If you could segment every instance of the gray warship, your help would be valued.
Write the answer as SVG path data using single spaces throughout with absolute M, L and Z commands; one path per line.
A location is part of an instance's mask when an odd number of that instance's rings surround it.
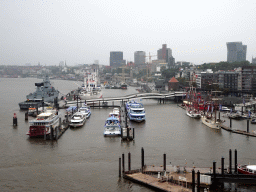
M 26 97 L 27 100 L 23 102 L 20 102 L 19 105 L 21 110 L 26 110 L 30 108 L 31 107 L 41 107 L 44 101 L 45 102 L 50 103 L 57 102 L 59 94 L 59 91 L 54 88 L 51 84 L 48 75 L 46 75 L 42 83 L 35 83 L 36 89 L 37 90 L 33 93 L 31 93 L 28 95 Z

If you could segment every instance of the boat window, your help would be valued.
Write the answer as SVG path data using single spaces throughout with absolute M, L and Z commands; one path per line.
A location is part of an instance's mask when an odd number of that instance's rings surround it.
M 253 173 L 253 170 L 249 169 L 249 172 L 252 173 Z

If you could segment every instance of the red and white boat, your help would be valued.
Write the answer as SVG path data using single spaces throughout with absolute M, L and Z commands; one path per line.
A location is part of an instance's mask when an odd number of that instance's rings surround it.
M 33 120 L 29 121 L 30 127 L 29 126 L 29 131 L 26 133 L 31 137 L 42 137 L 45 135 L 47 136 L 51 134 L 51 127 L 52 127 L 54 131 L 60 124 L 59 119 L 59 114 L 58 116 L 55 110 L 49 110 L 40 114 Z
M 237 167 L 239 173 L 242 174 L 247 174 L 256 175 L 256 165 L 238 165 L 238 169 Z

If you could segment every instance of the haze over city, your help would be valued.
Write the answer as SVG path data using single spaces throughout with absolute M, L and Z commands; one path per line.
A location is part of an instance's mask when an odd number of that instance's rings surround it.
M 110 51 L 123 51 L 125 61 L 134 61 L 134 51 L 144 51 L 148 54 L 155 55 L 164 43 L 172 50 L 172 54 L 176 61 L 187 61 L 196 64 L 225 61 L 227 60 L 227 50 L 226 43 L 240 41 L 247 46 L 247 60 L 251 61 L 252 56 L 256 57 L 256 16 L 255 12 L 256 4 L 255 0 L 241 1 L 147 1 L 121 1 L 115 0 L 107 1 L 83 0 L 73 1 L 66 0 L 58 1 L 32 1 L 0 1 L 0 65 L 23 65 L 28 62 L 35 66 L 39 62 L 44 65 L 56 65 L 65 60 L 68 65 L 91 63 L 98 59 L 100 64 L 109 65 Z

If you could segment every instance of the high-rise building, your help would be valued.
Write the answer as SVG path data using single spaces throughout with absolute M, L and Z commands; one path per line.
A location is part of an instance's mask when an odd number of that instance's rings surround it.
M 247 45 L 242 45 L 242 42 L 227 42 L 227 62 L 231 63 L 234 62 L 246 61 L 246 55 L 247 49 Z
M 169 47 L 168 49 L 166 44 L 163 44 L 162 47 L 162 49 L 159 49 L 157 52 L 158 60 L 165 60 L 168 65 L 168 68 L 170 68 L 175 65 L 175 59 L 172 55 L 172 51 Z
M 123 60 L 123 52 L 119 51 L 113 51 L 111 52 L 110 53 L 110 66 L 113 67 L 120 67 L 118 66 L 126 65 L 126 60 Z
M 136 51 L 134 54 L 134 61 L 135 65 L 140 65 L 145 64 L 145 60 L 146 54 L 144 51 Z

